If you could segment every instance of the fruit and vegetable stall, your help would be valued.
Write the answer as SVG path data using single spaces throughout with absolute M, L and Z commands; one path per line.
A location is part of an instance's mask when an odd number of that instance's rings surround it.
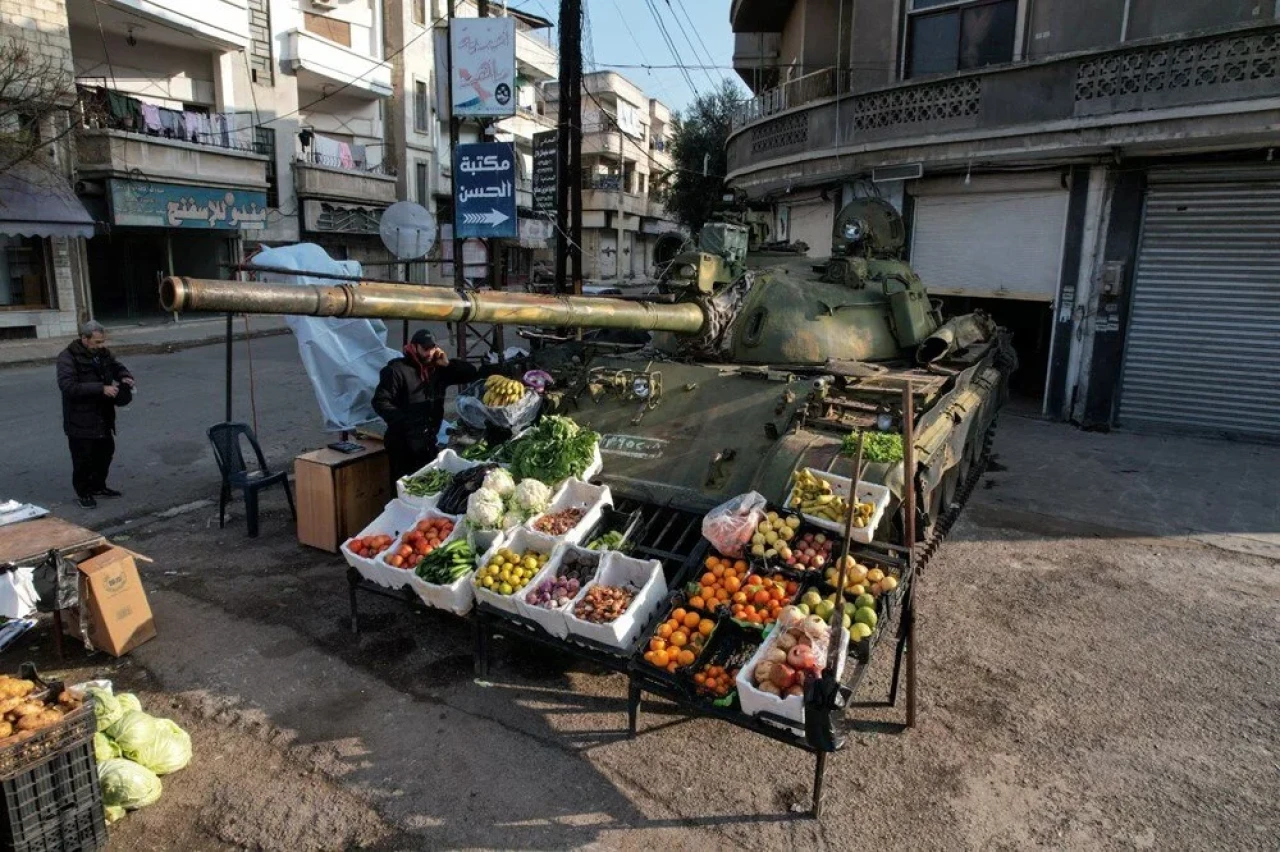
M 564 416 L 547 415 L 505 442 L 444 449 L 432 463 L 397 483 L 397 496 L 369 526 L 340 547 L 349 567 L 352 630 L 358 630 L 358 594 L 373 593 L 470 619 L 474 627 L 476 676 L 487 677 L 495 635 L 582 658 L 628 677 L 628 727 L 634 736 L 646 694 L 673 702 L 687 713 L 719 719 L 815 754 L 814 811 L 819 810 L 825 757 L 842 745 L 836 722 L 858 688 L 872 655 L 899 611 L 888 704 L 894 704 L 911 619 L 911 566 L 900 550 L 872 540 L 888 504 L 886 488 L 804 468 L 795 471 L 785 502 L 776 506 L 755 492 L 736 496 L 705 514 L 624 499 L 599 482 L 604 471 L 598 435 Z M 514 390 L 495 384 L 488 391 L 495 405 L 515 396 Z

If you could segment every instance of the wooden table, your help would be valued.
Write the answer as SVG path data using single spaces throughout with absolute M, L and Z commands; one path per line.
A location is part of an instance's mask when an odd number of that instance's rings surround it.
M 51 557 L 65 558 L 106 543 L 105 536 L 52 515 L 40 518 L 21 522 L 0 527 L 0 570 L 11 570 L 18 567 L 38 565 Z M 63 646 L 61 610 L 56 599 L 52 607 L 55 649 L 60 660 L 64 657 Z M 60 569 L 55 563 L 55 571 Z
M 325 448 L 302 454 L 295 459 L 295 486 L 298 513 L 297 534 L 299 543 L 334 553 L 343 541 L 361 530 L 379 514 L 393 495 L 391 489 L 389 459 L 381 441 L 361 437 L 354 442 L 366 448 L 361 452 L 346 454 Z

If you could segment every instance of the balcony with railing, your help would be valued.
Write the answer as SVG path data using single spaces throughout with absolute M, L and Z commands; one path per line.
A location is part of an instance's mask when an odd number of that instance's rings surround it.
M 621 182 L 617 175 L 583 176 L 582 210 L 618 211 L 621 196 L 621 203 L 624 213 L 637 216 L 647 216 L 647 196 L 630 192 L 620 192 Z
M 393 164 L 382 161 L 371 161 L 364 146 L 340 143 L 324 146 L 325 139 L 317 136 L 311 146 L 295 155 L 294 168 L 298 195 L 304 197 L 391 204 L 396 200 L 396 172 Z
M 252 112 L 212 112 L 202 108 L 174 109 L 146 103 L 128 93 L 100 86 L 78 85 L 77 172 L 84 177 L 142 177 L 180 182 L 235 186 L 265 186 L 269 149 L 259 141 Z
M 1149 138 L 1155 121 L 1183 122 L 1164 131 L 1171 138 L 1190 129 L 1186 122 L 1201 120 L 1200 132 L 1212 135 L 1209 119 L 1217 120 L 1227 103 L 1237 104 L 1227 112 L 1256 113 L 1246 102 L 1280 97 L 1280 25 L 1242 27 L 1207 35 L 1154 39 L 1125 46 L 920 79 L 865 91 L 854 91 L 851 73 L 830 68 L 799 77 L 741 103 L 734 114 L 727 154 L 731 177 L 739 177 L 802 154 L 812 175 L 819 159 L 839 148 L 845 170 L 858 164 L 846 158 L 870 151 L 1023 134 L 1047 135 L 1045 145 L 1063 154 L 1086 142 L 1093 151 L 1126 144 L 1140 133 Z

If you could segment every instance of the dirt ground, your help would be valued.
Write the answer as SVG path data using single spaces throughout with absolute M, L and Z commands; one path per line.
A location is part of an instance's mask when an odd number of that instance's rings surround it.
M 190 730 L 196 747 L 192 766 L 166 779 L 162 800 L 112 827 L 112 850 L 525 848 L 864 848 L 1275 849 L 1280 845 L 1280 561 L 1172 536 L 1151 537 L 1005 507 L 994 497 L 1014 471 L 990 474 L 920 585 L 920 714 L 917 728 L 897 734 L 876 723 L 902 719 L 901 709 L 863 708 L 845 749 L 828 762 L 826 811 L 819 821 L 794 813 L 807 803 L 813 767 L 810 756 L 720 722 L 684 719 L 656 700 L 646 702 L 637 739 L 625 737 L 625 679 L 503 641 L 487 680 L 473 678 L 470 628 L 447 616 L 412 612 L 392 601 L 362 599 L 362 633 L 351 635 L 342 561 L 297 546 L 277 506 L 267 515 L 261 540 L 249 543 L 238 524 L 221 531 L 205 509 L 136 529 L 127 544 L 156 559 L 144 572 L 161 635 L 121 662 L 75 659 L 69 677 L 105 674 Z M 883 647 L 859 698 L 883 697 L 891 660 Z M 45 638 L 6 654 L 53 665 Z

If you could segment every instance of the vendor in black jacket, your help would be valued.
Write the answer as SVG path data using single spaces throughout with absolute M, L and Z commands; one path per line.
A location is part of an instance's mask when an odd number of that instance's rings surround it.
M 128 404 L 132 397 L 134 382 L 132 375 L 106 348 L 105 328 L 96 322 L 87 322 L 81 327 L 79 338 L 68 345 L 56 360 L 56 376 L 62 399 L 64 431 L 68 438 L 73 468 L 72 481 L 80 505 L 85 508 L 96 507 L 96 496 L 117 497 L 121 493 L 107 486 L 107 478 L 115 450 L 116 407 Z
M 447 386 L 470 383 L 481 374 L 476 367 L 465 362 L 450 360 L 428 330 L 418 330 L 403 350 L 403 356 L 392 361 L 383 370 L 372 403 L 375 412 L 387 422 L 385 441 L 393 480 L 416 471 L 434 459 L 437 453 L 436 437 L 443 421 Z

